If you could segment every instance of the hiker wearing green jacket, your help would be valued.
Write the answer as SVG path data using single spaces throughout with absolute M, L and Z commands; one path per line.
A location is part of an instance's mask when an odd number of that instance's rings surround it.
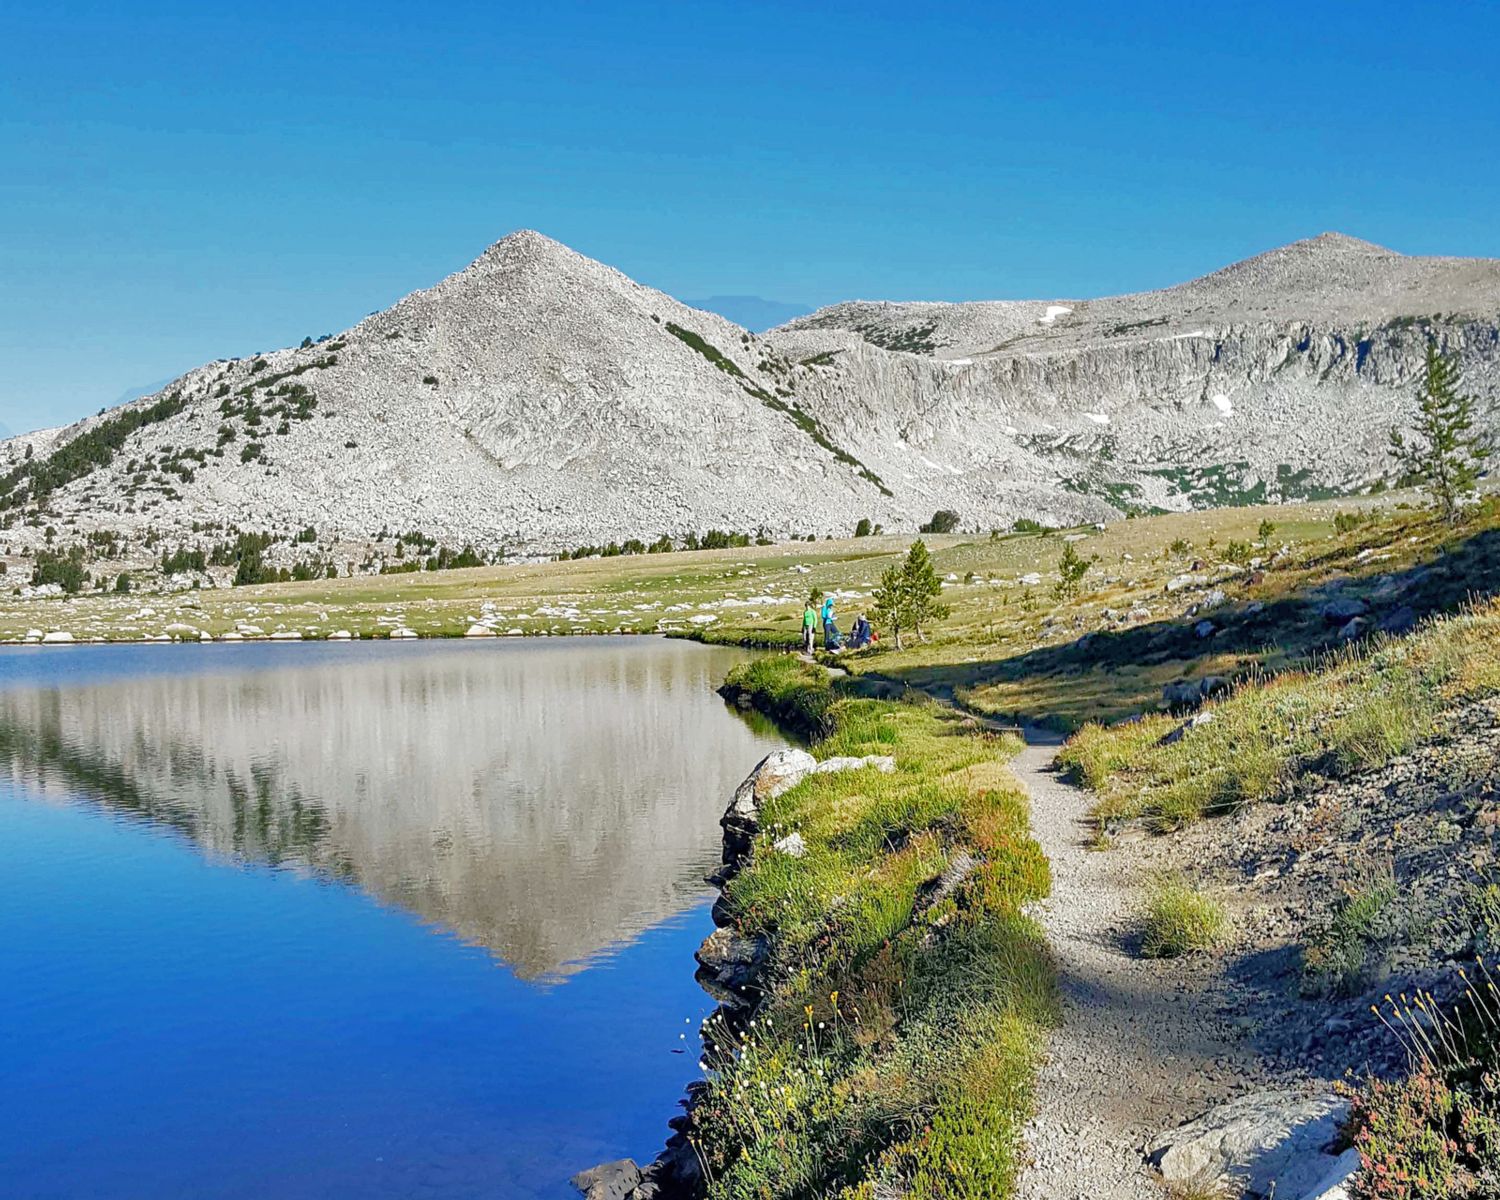
M 817 612 L 810 597 L 805 604 L 803 617 L 802 640 L 803 653 L 809 655 L 813 653 Z

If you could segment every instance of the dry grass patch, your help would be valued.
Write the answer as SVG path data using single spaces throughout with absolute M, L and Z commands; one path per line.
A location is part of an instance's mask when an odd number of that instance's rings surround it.
M 1102 820 L 1142 817 L 1160 832 L 1284 793 L 1304 767 L 1337 774 L 1378 767 L 1439 734 L 1445 707 L 1495 694 L 1500 680 L 1500 602 L 1488 601 L 1456 616 L 1430 621 L 1405 638 L 1379 639 L 1323 657 L 1306 670 L 1248 683 L 1229 697 L 1206 707 L 1213 719 L 1170 744 L 1162 739 L 1174 722 L 1161 716 L 1117 727 L 1089 726 L 1074 736 L 1058 755 L 1061 765 L 1100 794 L 1094 815 Z
M 1241 1200 L 1244 1190 L 1222 1175 L 1217 1177 L 1170 1181 L 1163 1184 L 1164 1200 Z

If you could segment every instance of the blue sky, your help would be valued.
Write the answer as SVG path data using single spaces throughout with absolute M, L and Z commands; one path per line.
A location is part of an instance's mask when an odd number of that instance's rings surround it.
M 337 330 L 458 268 L 511 229 L 533 227 L 681 297 L 744 294 L 817 304 L 848 298 L 1081 297 L 1165 285 L 1302 236 L 1333 228 L 1411 252 L 1500 256 L 1500 160 L 1493 126 L 1500 109 L 1500 4 L 1331 3 L 1294 12 L 1253 4 L 775 4 L 342 4 L 61 3 L 8 7 L 0 54 L 0 419 L 15 431 L 68 420 L 201 362 Z

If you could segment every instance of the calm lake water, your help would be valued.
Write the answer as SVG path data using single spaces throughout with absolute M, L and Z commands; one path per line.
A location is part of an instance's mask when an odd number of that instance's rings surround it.
M 606 1158 L 654 1156 L 685 1083 L 696 1076 L 696 1025 L 711 1005 L 693 981 L 692 951 L 710 929 L 703 873 L 719 860 L 718 818 L 733 787 L 777 740 L 727 711 L 711 690 L 741 654 L 674 641 L 593 638 L 461 643 L 37 648 L 0 651 L 0 1195 L 18 1198 L 353 1198 L 567 1197 L 569 1174 Z

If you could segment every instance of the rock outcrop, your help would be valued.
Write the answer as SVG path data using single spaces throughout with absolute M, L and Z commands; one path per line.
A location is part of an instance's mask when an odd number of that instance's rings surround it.
M 1231 1180 L 1246 1197 L 1260 1200 L 1332 1200 L 1358 1166 L 1358 1151 L 1340 1145 L 1340 1127 L 1348 1116 L 1349 1102 L 1334 1094 L 1307 1095 L 1282 1089 L 1250 1093 L 1217 1107 L 1193 1121 L 1161 1135 L 1146 1147 L 1148 1158 L 1167 1182 L 1208 1184 Z
M 1045 506 L 1044 492 L 1067 492 L 1119 507 L 1185 507 L 1329 495 L 1391 476 L 1386 450 L 1389 427 L 1408 418 L 1429 339 L 1462 358 L 1471 391 L 1494 398 L 1500 388 L 1500 261 L 1410 257 L 1336 234 L 1327 234 L 1264 254 L 1176 288 L 1094 300 L 836 305 L 772 331 L 771 338 L 791 359 L 816 364 L 805 391 L 836 432 L 896 488 L 923 488 L 968 519 L 986 512 L 983 490 L 998 487 L 1007 500 Z M 871 413 L 868 396 L 884 401 Z

